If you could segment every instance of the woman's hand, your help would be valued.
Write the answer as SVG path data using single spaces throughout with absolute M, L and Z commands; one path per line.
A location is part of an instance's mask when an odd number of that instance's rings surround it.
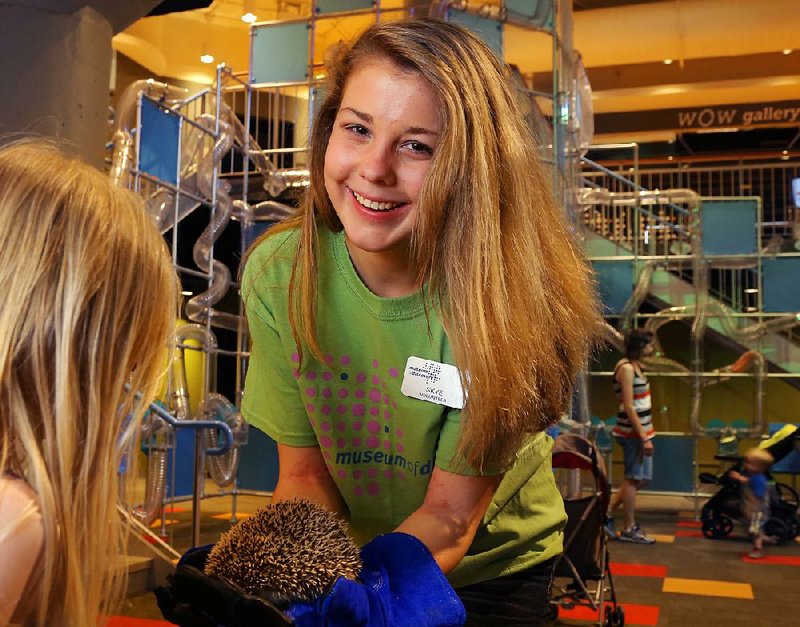
M 643 456 L 652 456 L 654 452 L 654 446 L 652 440 L 644 440 L 643 443 Z

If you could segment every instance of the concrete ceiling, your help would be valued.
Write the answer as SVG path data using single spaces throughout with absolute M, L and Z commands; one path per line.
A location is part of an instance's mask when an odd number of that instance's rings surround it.
M 592 87 L 595 113 L 624 112 L 731 104 L 800 100 L 800 0 L 668 0 L 664 1 L 606 0 L 574 0 L 573 46 L 581 53 Z M 260 21 L 302 17 L 310 14 L 309 0 L 215 0 L 208 9 L 141 19 L 114 38 L 115 48 L 159 76 L 204 83 L 212 81 L 213 67 L 199 63 L 201 52 L 208 52 L 236 70 L 247 70 L 249 46 L 248 26 L 239 19 L 246 9 L 256 14 Z M 509 25 L 505 31 L 506 60 L 543 85 L 548 85 L 553 43 L 548 35 Z M 315 60 L 320 63 L 326 45 L 350 38 L 371 21 L 370 17 L 328 19 L 319 23 Z M 383 0 L 383 9 L 402 7 L 403 0 Z

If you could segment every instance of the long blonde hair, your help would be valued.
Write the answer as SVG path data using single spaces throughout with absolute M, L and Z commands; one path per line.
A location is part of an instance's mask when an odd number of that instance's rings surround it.
M 564 214 L 555 199 L 505 67 L 482 41 L 461 27 L 435 19 L 425 18 L 383 23 L 366 30 L 350 47 L 342 51 L 330 71 L 325 99 L 316 115 L 309 146 L 310 184 L 299 216 L 276 229 L 300 228 L 301 234 L 290 286 L 290 320 L 298 348 L 305 343 L 320 360 L 322 352 L 315 339 L 317 223 L 337 232 L 343 229 L 324 187 L 324 161 L 326 149 L 349 75 L 364 59 L 378 56 L 392 61 L 399 69 L 417 74 L 431 86 L 439 101 L 442 133 L 418 201 L 417 219 L 412 236 L 412 261 L 420 285 L 428 284 L 433 304 L 438 303 L 457 363 L 469 390 L 459 451 L 474 465 L 481 467 L 508 463 L 527 434 L 541 430 L 559 418 L 569 402 L 575 377 L 585 364 L 592 341 L 601 324 L 591 271 L 571 235 Z
M 0 292 L 5 296 L 0 321 L 0 472 L 19 476 L 35 491 L 44 529 L 44 546 L 29 593 L 20 601 L 25 625 L 93 625 L 120 601 L 127 572 L 122 558 L 127 531 L 117 512 L 120 460 L 137 431 L 144 404 L 125 391 L 125 385 L 142 392 L 143 400 L 152 398 L 164 366 L 165 349 L 177 314 L 177 282 L 165 244 L 135 195 L 114 187 L 103 174 L 47 143 L 19 140 L 0 149 Z

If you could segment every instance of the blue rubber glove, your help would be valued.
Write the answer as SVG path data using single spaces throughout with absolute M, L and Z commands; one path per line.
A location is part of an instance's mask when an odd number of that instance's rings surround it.
M 293 618 L 296 627 L 458 627 L 464 624 L 466 617 L 463 605 L 426 546 L 415 537 L 405 533 L 395 532 L 376 537 L 361 549 L 363 568 L 358 581 L 339 578 L 327 596 L 314 603 L 295 603 L 286 613 Z

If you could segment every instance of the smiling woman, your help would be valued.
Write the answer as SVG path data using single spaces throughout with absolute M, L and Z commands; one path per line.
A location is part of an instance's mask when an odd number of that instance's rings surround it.
M 583 364 L 599 319 L 588 269 L 577 253 L 536 156 L 536 150 L 505 68 L 477 37 L 458 27 L 432 18 L 383 23 L 366 30 L 332 65 L 326 97 L 315 119 L 310 148 L 311 183 L 299 216 L 272 229 L 250 249 L 241 283 L 253 343 L 242 408 L 249 422 L 278 441 L 280 471 L 273 501 L 302 496 L 348 516 L 352 533 L 364 546 L 365 584 L 380 570 L 394 594 L 377 602 L 388 616 L 423 615 L 428 621 L 414 625 L 540 625 L 546 614 L 553 559 L 561 550 L 564 513 L 550 467 L 551 439 L 541 431 L 567 407 L 574 375 Z M 324 623 L 335 607 L 338 621 L 355 625 L 353 598 L 380 594 L 367 585 L 356 594 L 351 583 L 335 587 L 326 601 L 313 609 Z

